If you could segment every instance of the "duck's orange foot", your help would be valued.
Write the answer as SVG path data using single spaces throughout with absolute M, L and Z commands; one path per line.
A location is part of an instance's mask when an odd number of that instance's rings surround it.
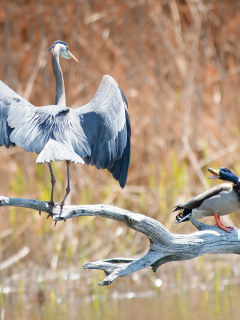
M 233 229 L 229 227 L 222 226 L 218 226 L 219 228 L 229 233 L 231 233 Z
M 214 213 L 214 215 L 216 222 L 217 226 L 221 229 L 229 233 L 231 233 L 231 231 L 235 228 L 231 227 L 228 227 L 224 226 L 222 222 L 221 222 L 219 217 L 217 213 Z

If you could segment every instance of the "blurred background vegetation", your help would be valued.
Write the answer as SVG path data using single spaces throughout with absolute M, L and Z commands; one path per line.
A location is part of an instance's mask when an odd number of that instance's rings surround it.
M 175 216 L 172 212 L 173 206 L 209 188 L 207 168 L 225 166 L 240 175 L 239 148 L 240 124 L 240 96 L 238 91 L 240 86 L 240 2 L 232 0 L 118 0 L 73 0 L 39 1 L 23 0 L 3 0 L 0 4 L 0 79 L 35 106 L 54 104 L 55 90 L 55 80 L 52 73 L 50 52 L 43 52 L 57 40 L 64 40 L 80 63 L 61 59 L 66 89 L 67 107 L 77 108 L 92 99 L 104 74 L 109 74 L 117 81 L 128 99 L 130 119 L 132 128 L 132 153 L 127 185 L 123 190 L 106 170 L 102 171 L 83 165 L 70 164 L 71 194 L 67 200 L 67 204 L 89 204 L 104 203 L 144 214 L 158 220 L 173 232 L 187 233 L 194 230 L 190 223 L 174 226 Z M 26 257 L 2 271 L 0 281 L 4 285 L 8 280 L 14 290 L 23 294 L 31 293 L 33 299 L 40 300 L 46 293 L 54 302 L 57 294 L 52 289 L 70 290 L 68 287 L 61 288 L 62 271 L 76 275 L 75 283 L 82 295 L 91 294 L 97 290 L 97 279 L 103 277 L 103 273 L 81 270 L 83 262 L 119 256 L 128 257 L 144 253 L 149 244 L 145 237 L 116 222 L 101 218 L 85 217 L 57 224 L 54 230 L 52 221 L 30 210 L 5 208 L 0 210 L 0 260 L 5 261 L 27 246 L 30 250 Z M 0 151 L 0 194 L 6 196 L 49 200 L 51 187 L 47 164 L 35 165 L 36 154 L 27 153 L 19 147 L 6 149 L 2 147 Z M 164 280 L 161 288 L 168 287 L 172 281 L 181 282 L 182 277 L 189 278 L 189 270 L 211 270 L 207 267 L 210 256 L 187 262 L 187 270 L 175 263 L 161 267 L 156 276 L 152 274 L 150 269 L 137 276 L 118 280 L 109 290 L 125 288 L 142 281 L 144 277 L 153 284 L 157 276 Z M 66 184 L 66 164 L 62 162 L 52 164 L 57 180 L 54 199 L 59 202 L 64 195 Z M 232 269 L 227 268 L 221 271 L 224 261 L 214 260 L 212 265 L 229 277 L 229 274 L 238 275 L 240 271 L 239 261 L 232 256 Z M 229 218 L 238 226 L 240 221 L 233 213 Z M 28 283 L 29 276 L 36 280 Z M 48 280 L 51 284 L 46 291 Z

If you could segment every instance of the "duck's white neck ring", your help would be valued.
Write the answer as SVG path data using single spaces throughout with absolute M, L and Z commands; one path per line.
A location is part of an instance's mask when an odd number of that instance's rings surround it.
M 234 185 L 238 187 L 240 190 L 240 178 Z

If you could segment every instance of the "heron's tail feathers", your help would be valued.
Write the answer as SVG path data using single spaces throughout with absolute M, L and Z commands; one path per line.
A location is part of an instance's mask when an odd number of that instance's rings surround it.
M 66 145 L 62 143 L 55 141 L 57 140 L 50 139 L 47 143 L 44 148 L 39 155 L 36 161 L 36 163 L 42 163 L 55 161 L 68 160 L 72 162 L 77 163 L 83 164 L 84 162 L 82 158 L 77 154 L 74 151 L 71 145 Z

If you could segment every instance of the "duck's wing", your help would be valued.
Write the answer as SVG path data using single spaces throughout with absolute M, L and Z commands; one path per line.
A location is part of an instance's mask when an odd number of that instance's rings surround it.
M 128 106 L 126 98 L 123 92 L 114 79 L 107 75 L 105 75 L 93 99 L 86 105 L 70 112 L 74 120 L 77 114 L 91 150 L 89 154 L 83 158 L 87 164 L 95 165 L 99 169 L 108 169 L 112 174 L 115 179 L 119 181 L 121 187 L 123 188 L 126 183 L 130 160 L 131 146 L 130 142 L 131 130 L 128 112 Z M 74 148 L 75 152 L 81 156 L 81 144 L 78 148 L 78 142 L 76 138 L 72 143 Z
M 174 208 L 173 212 L 178 211 L 184 209 L 195 209 L 200 207 L 201 205 L 205 200 L 217 195 L 221 192 L 224 191 L 228 191 L 232 189 L 232 185 L 230 184 L 228 184 L 224 183 L 226 184 L 221 184 L 214 187 L 198 195 L 183 203 L 178 205 L 175 207 Z

